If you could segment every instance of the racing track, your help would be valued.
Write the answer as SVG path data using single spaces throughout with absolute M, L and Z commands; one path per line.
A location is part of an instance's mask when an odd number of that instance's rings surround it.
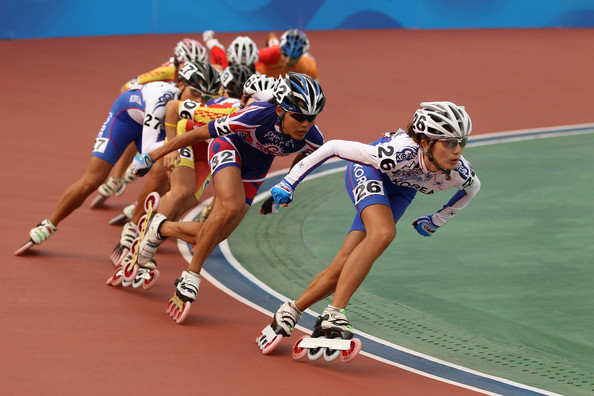
M 148 292 L 106 288 L 104 281 L 113 272 L 108 257 L 119 236 L 119 229 L 106 225 L 107 220 L 136 196 L 140 182 L 133 185 L 122 196 L 112 199 L 106 209 L 91 211 L 86 205 L 60 225 L 58 234 L 25 257 L 13 257 L 13 251 L 27 239 L 27 229 L 48 215 L 65 187 L 80 176 L 87 164 L 92 142 L 122 82 L 165 61 L 180 35 L 153 36 L 146 36 L 0 41 L 1 100 L 0 115 L 4 123 L 2 153 L 4 161 L 3 175 L 0 293 L 3 303 L 0 312 L 0 379 L 4 394 L 158 394 L 182 392 L 196 394 L 267 394 L 290 391 L 300 394 L 328 391 L 383 395 L 450 395 L 477 394 L 471 390 L 426 377 L 361 356 L 348 365 L 291 361 L 286 341 L 273 356 L 260 356 L 253 339 L 270 317 L 239 303 L 204 280 L 198 300 L 184 326 L 176 326 L 163 311 L 172 290 L 172 282 L 185 265 L 172 240 L 165 243 L 158 257 L 163 278 Z M 585 55 L 594 51 L 594 32 L 590 29 L 542 30 L 310 32 L 312 51 L 318 62 L 329 104 L 318 122 L 327 139 L 340 138 L 370 141 L 383 131 L 405 126 L 420 101 L 445 99 L 466 105 L 474 121 L 474 134 L 592 122 L 590 96 L 584 87 L 591 78 L 594 59 Z M 274 163 L 274 170 L 288 167 L 289 158 Z M 236 35 L 222 33 L 219 38 L 225 45 Z M 265 33 L 250 34 L 259 43 L 264 41 Z

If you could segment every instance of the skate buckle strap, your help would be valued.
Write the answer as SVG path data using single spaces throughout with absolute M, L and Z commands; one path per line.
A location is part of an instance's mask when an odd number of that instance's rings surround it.
M 269 325 L 262 330 L 262 336 L 266 338 L 267 342 L 269 342 L 277 336 L 277 333 L 272 329 L 273 328 Z
M 313 338 L 307 337 L 300 341 L 298 346 L 301 348 L 309 348 L 307 349 L 315 348 L 319 348 L 323 347 L 328 348 L 335 350 L 350 350 L 351 340 L 347 339 L 342 339 L 338 338 L 330 339 L 322 337 Z

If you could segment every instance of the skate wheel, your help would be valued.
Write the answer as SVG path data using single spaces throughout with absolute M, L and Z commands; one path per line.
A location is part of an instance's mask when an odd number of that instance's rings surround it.
M 129 248 L 129 252 L 133 257 L 136 253 L 137 249 L 139 245 L 139 238 L 136 238 L 132 243 L 130 249 Z
M 154 212 L 157 208 L 159 204 L 160 200 L 160 195 L 156 192 L 151 192 L 146 198 L 144 204 L 144 208 L 145 212 L 149 212 L 149 206 L 152 205 L 152 208 Z
M 122 282 L 123 278 L 122 277 L 121 268 L 118 268 L 114 273 L 108 280 L 106 283 L 106 284 L 114 286 L 119 286 Z
M 335 350 L 328 348 L 326 348 L 323 355 L 324 359 L 329 362 L 336 360 L 341 354 L 342 351 L 340 350 Z
M 130 265 L 127 265 L 123 267 L 123 277 L 125 281 L 131 284 L 134 280 L 138 274 L 139 270 L 139 264 L 135 264 L 130 267 Z
M 99 206 L 105 202 L 109 197 L 101 196 L 103 195 L 99 194 L 91 201 L 90 206 L 90 208 L 95 208 Z
M 153 287 L 156 282 L 159 278 L 161 273 L 157 270 L 152 270 L 154 271 L 150 271 L 149 276 L 150 274 L 150 278 L 149 280 L 145 280 L 144 284 L 142 285 L 143 289 L 147 290 Z
M 33 241 L 30 240 L 24 244 L 18 249 L 13 253 L 18 256 L 19 255 L 23 253 L 29 249 L 34 245 Z
M 166 308 L 166 312 L 167 314 L 171 314 L 171 312 L 175 305 L 174 302 L 170 301 L 169 301 Z
M 144 285 L 144 284 L 146 280 L 143 278 L 139 279 L 135 278 L 132 282 L 132 287 L 136 289 Z
M 345 363 L 347 363 L 354 359 L 359 353 L 361 351 L 362 345 L 361 340 L 357 338 L 353 338 L 350 345 L 350 349 L 345 351 L 341 351 L 340 356 L 340 360 Z
M 270 353 L 279 345 L 283 338 L 283 335 L 279 334 L 277 334 L 272 340 L 261 348 L 262 352 L 262 354 L 266 355 Z
M 137 224 L 137 231 L 138 235 L 141 235 L 144 225 L 147 219 L 147 215 L 145 213 L 139 220 Z
M 131 285 L 133 283 L 130 281 L 126 281 L 123 277 L 121 280 L 121 286 L 123 287 L 127 287 Z
M 302 336 L 294 345 L 293 347 L 292 354 L 293 359 L 298 360 L 300 360 L 304 358 L 308 353 L 308 349 L 299 347 L 300 342 L 304 339 L 308 337 L 306 336 Z
M 177 318 L 175 318 L 176 323 L 178 324 L 182 324 L 189 314 L 190 309 L 191 305 L 191 302 L 187 302 L 183 304 L 183 309 L 178 313 Z
M 307 355 L 309 359 L 313 361 L 319 359 L 325 352 L 326 348 L 324 347 L 319 347 L 315 348 L 312 348 L 307 350 Z

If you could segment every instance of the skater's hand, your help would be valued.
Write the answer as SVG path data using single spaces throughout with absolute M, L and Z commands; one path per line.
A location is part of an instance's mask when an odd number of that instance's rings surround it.
M 152 166 L 153 162 L 147 152 L 143 154 L 137 154 L 134 158 L 132 164 L 132 170 L 133 174 L 139 176 L 143 176 L 147 174 Z
M 293 197 L 294 188 L 283 178 L 281 182 L 274 186 L 270 191 L 275 202 L 279 204 L 283 207 L 287 207 L 290 202 L 292 201 Z
M 180 155 L 179 151 L 176 150 L 172 152 L 163 157 L 163 163 L 166 170 L 170 171 L 179 163 L 180 159 Z
M 412 225 L 417 231 L 420 235 L 428 237 L 432 236 L 439 227 L 435 224 L 434 224 L 432 220 L 432 216 L 423 216 L 413 221 Z
M 260 210 L 260 214 L 264 215 L 271 214 L 277 214 L 280 208 L 280 205 L 274 202 L 274 198 L 271 196 L 263 203 Z

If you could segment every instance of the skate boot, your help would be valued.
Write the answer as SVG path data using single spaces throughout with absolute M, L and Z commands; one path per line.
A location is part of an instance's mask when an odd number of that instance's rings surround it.
M 137 225 L 132 222 L 127 222 L 124 226 L 122 231 L 120 240 L 114 249 L 111 255 L 111 259 L 114 266 L 119 266 L 124 258 L 130 251 L 133 243 L 138 236 Z
M 275 314 L 272 323 L 264 328 L 256 339 L 256 342 L 263 354 L 267 354 L 273 351 L 281 341 L 283 337 L 289 337 L 301 316 L 301 312 L 295 307 L 294 302 L 286 302 L 281 305 Z
M 130 184 L 139 178 L 135 175 L 134 174 L 132 171 L 132 163 L 131 163 L 126 170 L 125 174 L 124 175 L 123 180 L 125 184 Z
M 346 317 L 344 309 L 328 306 L 317 319 L 311 337 L 302 337 L 294 346 L 292 355 L 294 359 L 301 359 L 306 356 L 311 360 L 316 360 L 323 356 L 326 361 L 332 361 L 340 357 L 340 361 L 348 362 L 355 358 L 361 349 L 361 339 L 353 338 L 354 334 L 353 329 Z
M 102 204 L 110 197 L 114 194 L 119 195 L 122 193 L 125 187 L 125 182 L 121 179 L 111 176 L 107 181 L 98 187 L 99 194 L 91 201 L 90 207 L 95 208 Z
M 109 223 L 111 225 L 116 225 L 121 226 L 123 225 L 131 220 L 135 212 L 137 203 L 135 201 L 134 203 L 125 207 L 122 212 L 110 220 Z
M 49 219 L 45 219 L 34 228 L 29 231 L 30 240 L 25 243 L 16 251 L 15 250 L 15 255 L 19 255 L 26 251 L 34 245 L 38 245 L 42 243 L 46 240 L 53 234 L 57 231 L 57 227 L 53 225 Z
M 138 254 L 137 261 L 140 266 L 151 261 L 156 253 L 159 246 L 166 238 L 162 238 L 159 233 L 160 226 L 168 219 L 163 214 L 159 213 L 155 213 L 153 217 L 150 219 L 146 229 L 145 234 L 139 242 L 138 247 Z
M 135 278 L 132 282 L 132 287 L 137 288 L 141 287 L 146 290 L 154 286 L 159 277 L 160 273 L 157 269 L 156 261 L 152 260 L 142 266 L 140 266 L 137 274 Z
M 201 278 L 199 274 L 191 271 L 183 271 L 180 278 L 175 281 L 176 291 L 170 300 L 167 306 L 166 312 L 179 324 L 183 323 L 183 322 L 188 315 L 192 302 L 196 299 Z

